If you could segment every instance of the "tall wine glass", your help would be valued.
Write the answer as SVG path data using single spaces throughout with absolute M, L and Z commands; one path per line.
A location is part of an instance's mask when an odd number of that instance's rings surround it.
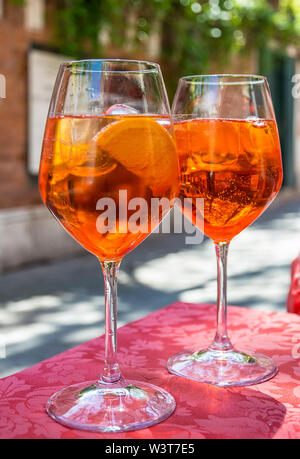
M 86 249 L 98 257 L 103 270 L 105 283 L 105 359 L 103 373 L 97 381 L 85 381 L 63 389 L 51 397 L 47 406 L 48 414 L 57 421 L 70 427 L 101 432 L 134 430 L 150 426 L 167 418 L 175 410 L 174 398 L 164 390 L 145 382 L 128 380 L 121 374 L 117 358 L 116 332 L 117 312 L 117 276 L 122 257 L 142 242 L 159 223 L 167 211 L 166 207 L 155 213 L 151 212 L 152 199 L 166 198 L 171 200 L 177 196 L 179 181 L 178 158 L 173 137 L 169 107 L 161 72 L 157 64 L 140 61 L 112 60 L 85 60 L 64 63 L 60 68 L 54 90 L 45 131 L 39 178 L 40 190 L 44 203 L 65 229 Z
M 172 108 L 176 143 L 178 149 L 181 172 L 181 200 L 188 198 L 193 200 L 192 206 L 181 206 L 186 209 L 185 215 L 197 226 L 197 219 L 204 227 L 204 233 L 212 239 L 216 248 L 218 289 L 217 300 L 217 329 L 213 342 L 208 348 L 192 352 L 181 352 L 170 358 L 168 362 L 169 372 L 191 379 L 222 386 L 249 385 L 264 381 L 275 375 L 277 371 L 276 365 L 270 358 L 260 354 L 236 350 L 228 337 L 226 319 L 227 297 L 227 256 L 230 240 L 249 225 L 268 207 L 279 191 L 282 181 L 282 165 L 278 132 L 267 81 L 264 77 L 243 75 L 210 75 L 185 77 L 180 79 Z

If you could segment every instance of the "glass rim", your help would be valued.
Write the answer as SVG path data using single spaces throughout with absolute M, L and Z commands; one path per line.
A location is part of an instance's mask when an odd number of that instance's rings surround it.
M 110 73 L 121 74 L 126 73 L 135 74 L 139 74 L 160 72 L 160 65 L 154 62 L 143 60 L 124 59 L 114 58 L 100 58 L 98 59 L 86 59 L 72 60 L 64 62 L 61 65 L 62 68 L 68 69 L 75 73 Z M 145 68 L 123 69 L 101 69 L 85 68 L 81 68 L 80 65 L 86 63 L 86 64 L 99 63 L 106 63 L 127 63 L 134 66 L 143 65 L 145 66 Z
M 199 84 L 204 83 L 210 85 L 231 85 L 254 84 L 263 84 L 267 83 L 267 79 L 264 75 L 246 74 L 204 74 L 202 75 L 195 75 L 183 76 L 178 80 L 190 84 Z M 226 78 L 230 79 L 230 78 L 234 79 L 231 81 L 227 81 L 226 82 Z M 221 80 L 224 78 L 225 80 Z

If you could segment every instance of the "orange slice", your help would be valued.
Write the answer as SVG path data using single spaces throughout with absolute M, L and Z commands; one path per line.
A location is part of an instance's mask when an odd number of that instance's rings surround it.
M 96 139 L 98 145 L 101 150 L 107 153 L 132 173 L 144 179 L 146 185 L 152 189 L 154 196 L 160 196 L 178 180 L 178 163 L 177 154 L 174 141 L 168 131 L 157 122 L 151 118 L 145 117 L 131 117 L 133 118 L 122 119 L 109 125 L 103 129 L 97 134 Z

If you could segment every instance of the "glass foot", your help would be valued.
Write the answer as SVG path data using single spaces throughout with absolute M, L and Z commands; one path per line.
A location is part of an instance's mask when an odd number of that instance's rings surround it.
M 54 420 L 66 426 L 76 429 L 98 432 L 118 432 L 142 429 L 163 421 L 171 415 L 176 406 L 174 398 L 166 391 L 151 384 L 131 380 L 116 384 L 101 384 L 95 381 L 73 385 L 63 389 L 52 396 L 49 400 L 47 406 L 47 412 Z
M 276 374 L 278 370 L 276 365 L 271 358 L 259 353 L 252 353 L 250 354 L 234 350 L 224 351 L 219 351 L 210 349 L 206 349 L 194 353 L 186 352 L 177 353 L 168 360 L 167 367 L 170 372 L 178 376 L 205 383 L 220 386 L 242 386 L 258 384 L 271 378 Z

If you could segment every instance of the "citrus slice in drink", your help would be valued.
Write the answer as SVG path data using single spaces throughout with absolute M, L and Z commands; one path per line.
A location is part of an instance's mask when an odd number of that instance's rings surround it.
M 146 185 L 150 187 L 154 196 L 159 196 L 171 187 L 178 181 L 178 163 L 176 150 L 174 140 L 166 129 L 153 119 L 148 117 L 132 117 L 120 120 L 110 124 L 104 128 L 96 135 L 96 139 L 99 149 L 108 154 L 135 175 L 142 177 Z
M 97 130 L 94 129 L 98 124 L 97 118 L 73 118 L 62 118 L 57 120 L 53 160 L 53 181 L 61 180 L 69 174 L 81 177 L 94 177 L 107 174 L 113 170 L 116 166 L 116 161 L 107 154 L 98 154 L 99 148 L 96 141 L 88 141 Z

